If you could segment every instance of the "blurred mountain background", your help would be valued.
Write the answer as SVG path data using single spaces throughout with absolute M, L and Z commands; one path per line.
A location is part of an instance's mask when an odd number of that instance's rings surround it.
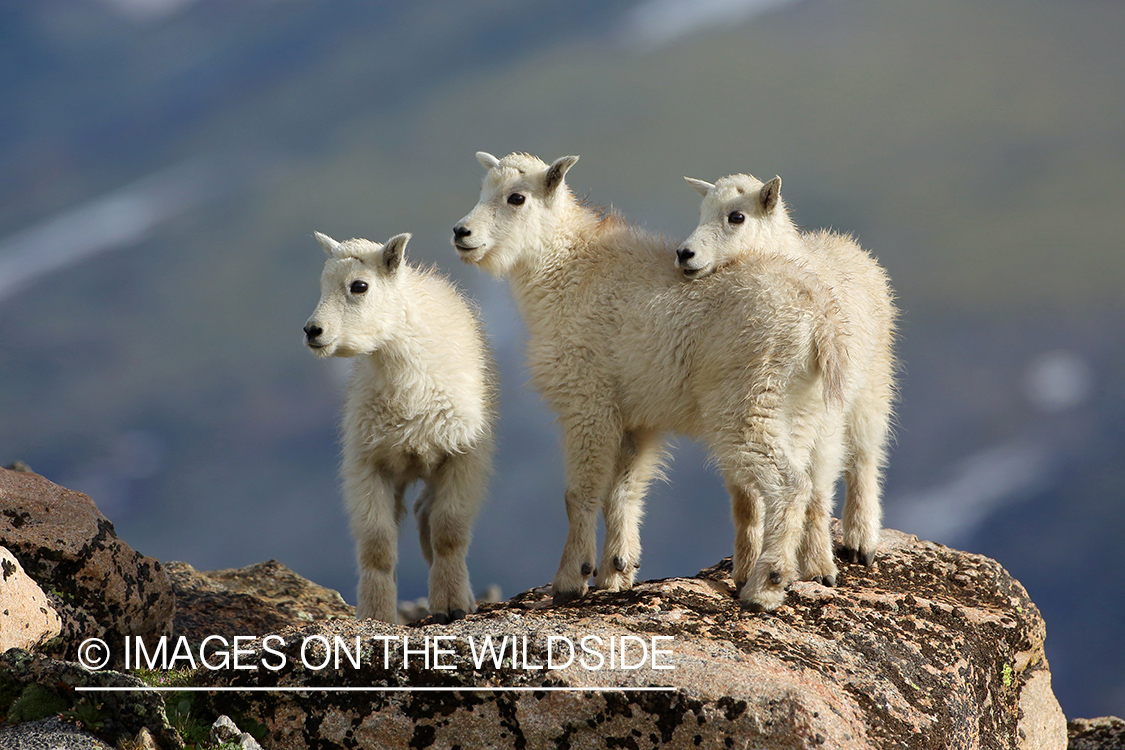
M 475 585 L 498 583 L 508 595 L 551 580 L 565 534 L 562 463 L 553 419 L 530 388 L 522 362 L 523 330 L 505 285 L 459 263 L 449 243 L 450 227 L 475 204 L 482 173 L 475 150 L 583 156 L 567 179 L 578 193 L 678 239 L 695 227 L 699 199 L 680 176 L 713 180 L 731 171 L 780 176 L 797 222 L 854 233 L 889 268 L 902 311 L 897 439 L 886 478 L 886 525 L 996 558 L 1024 583 L 1046 618 L 1055 690 L 1068 717 L 1125 713 L 1125 356 L 1125 5 L 1107 0 L 901 3 L 896 0 L 646 0 L 544 4 L 499 0 L 396 4 L 337 0 L 43 0 L 0 5 L 0 464 L 21 458 L 47 478 L 90 494 L 130 544 L 149 555 L 211 569 L 275 559 L 353 599 L 355 563 L 337 486 L 337 424 L 348 363 L 316 361 L 302 346 L 301 328 L 316 302 L 322 257 L 312 231 L 375 239 L 410 230 L 413 261 L 439 265 L 479 302 L 503 370 L 498 470 L 469 555 Z M 679 440 L 668 482 L 655 487 L 648 502 L 643 578 L 688 575 L 731 552 L 728 496 L 699 446 Z M 401 535 L 400 598 L 425 596 L 426 573 L 409 519 Z

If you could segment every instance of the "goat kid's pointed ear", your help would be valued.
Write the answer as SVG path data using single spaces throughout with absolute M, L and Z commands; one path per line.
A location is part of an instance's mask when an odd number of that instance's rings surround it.
M 388 272 L 393 273 L 397 270 L 405 256 L 405 248 L 412 236 L 410 233 L 403 233 L 391 237 L 386 243 L 383 248 L 382 255 L 382 259 L 384 266 Z
M 339 249 L 340 243 L 325 234 L 318 232 L 313 232 L 316 238 L 322 247 L 329 256 L 334 255 Z
M 476 153 L 477 160 L 487 169 L 493 169 L 499 165 L 499 160 L 493 155 L 487 152 L 481 151 Z
M 566 156 L 558 158 L 548 169 L 545 178 L 545 189 L 548 194 L 552 193 L 561 185 L 568 170 L 579 160 L 579 156 Z
M 704 197 L 705 197 L 709 194 L 710 190 L 714 188 L 714 184 L 698 179 L 688 177 L 684 177 L 685 181 Z
M 776 176 L 764 185 L 760 191 L 760 200 L 765 211 L 770 212 L 776 207 L 780 200 L 781 180 L 780 176 Z

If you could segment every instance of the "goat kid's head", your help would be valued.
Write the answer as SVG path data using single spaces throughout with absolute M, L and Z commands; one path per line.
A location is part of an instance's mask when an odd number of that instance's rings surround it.
M 675 264 L 691 280 L 708 274 L 725 261 L 765 245 L 782 230 L 790 225 L 786 209 L 781 199 L 781 178 L 776 176 L 765 184 L 751 175 L 737 174 L 721 178 L 716 184 L 690 178 L 684 179 L 703 196 L 699 223 L 694 231 L 677 249 Z
M 573 197 L 563 181 L 566 173 L 578 160 L 578 156 L 564 156 L 549 165 L 538 158 L 527 154 L 514 153 L 499 159 L 485 152 L 477 152 L 477 159 L 487 170 L 477 205 L 454 226 L 452 242 L 463 261 L 476 264 L 494 276 L 505 276 L 519 261 L 533 258 L 550 240 L 556 231 L 568 202 L 573 202 Z
M 405 301 L 400 282 L 405 248 L 412 235 L 403 233 L 390 238 L 385 245 L 363 239 L 350 239 L 341 243 L 317 231 L 316 237 L 328 256 L 321 277 L 321 297 L 313 313 L 304 327 L 306 345 L 318 356 L 354 356 L 375 351 L 386 342 L 403 319 Z

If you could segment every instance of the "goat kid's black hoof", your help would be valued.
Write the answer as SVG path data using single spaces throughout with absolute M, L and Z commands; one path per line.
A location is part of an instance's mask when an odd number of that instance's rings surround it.
M 562 591 L 560 592 L 555 592 L 552 597 L 552 605 L 557 606 L 562 605 L 580 598 L 580 592 L 576 591 Z
M 875 554 L 873 551 L 862 552 L 861 550 L 848 547 L 841 547 L 839 551 L 839 556 L 848 563 L 861 563 L 866 567 L 870 567 L 874 564 Z
M 864 551 L 848 547 L 841 547 L 839 551 L 839 556 L 848 563 L 861 563 L 866 567 L 872 567 L 875 559 L 875 551 Z

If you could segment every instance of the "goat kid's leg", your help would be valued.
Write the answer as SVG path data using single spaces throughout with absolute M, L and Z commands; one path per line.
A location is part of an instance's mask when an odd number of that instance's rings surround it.
M 741 591 L 740 599 L 750 611 L 770 611 L 781 605 L 784 601 L 786 589 L 799 575 L 797 553 L 805 527 L 805 518 L 811 494 L 807 477 L 795 477 L 787 483 L 789 490 L 784 493 L 770 493 L 765 499 L 763 550 L 746 585 Z
M 624 436 L 612 413 L 603 413 L 599 416 L 583 415 L 578 419 L 564 421 L 564 446 L 567 459 L 567 487 L 565 497 L 569 528 L 560 564 L 552 585 L 554 605 L 560 604 L 585 595 L 588 589 L 588 579 L 594 574 L 597 549 L 597 512 L 612 480 L 618 450 Z
M 866 567 L 873 564 L 881 530 L 882 517 L 880 480 L 889 437 L 890 397 L 888 385 L 886 393 L 874 392 L 868 395 L 855 406 L 848 432 L 852 455 L 845 474 L 847 488 L 842 521 L 844 538 L 842 556 L 850 562 L 862 562 Z
M 735 529 L 734 554 L 732 559 L 733 577 L 736 593 L 742 591 L 750 577 L 762 549 L 762 527 L 763 505 L 761 497 L 756 488 L 751 487 L 744 489 L 731 481 L 728 485 L 732 504 L 732 518 Z
M 433 553 L 431 541 L 430 520 L 434 498 L 434 490 L 430 483 L 426 482 L 421 493 L 415 502 L 413 510 L 417 527 L 422 554 L 428 566 L 433 566 Z
M 791 447 L 784 427 L 771 417 L 768 398 L 761 398 L 756 413 L 749 417 L 741 434 L 742 444 L 734 455 L 734 470 L 727 480 L 743 491 L 734 495 L 736 502 L 741 494 L 757 499 L 752 507 L 762 509 L 762 548 L 745 584 L 740 588 L 739 599 L 750 611 L 765 611 L 774 609 L 784 601 L 786 588 L 799 576 L 797 554 L 805 529 L 805 517 L 811 497 L 811 481 L 806 472 L 799 468 L 808 464 L 808 456 L 801 460 Z M 743 574 L 743 570 L 736 570 L 736 581 Z M 744 536 L 744 530 L 740 528 L 737 539 Z
M 613 486 L 607 495 L 602 508 L 606 531 L 601 560 L 594 579 L 593 588 L 618 592 L 631 588 L 635 580 L 641 557 L 640 528 L 644 507 L 644 496 L 651 479 L 659 470 L 663 454 L 659 438 L 650 435 L 627 434 L 620 447 Z
M 838 439 L 833 442 L 823 442 L 813 454 L 812 463 L 812 494 L 805 517 L 805 527 L 798 555 L 801 579 L 811 580 L 826 586 L 835 586 L 838 571 L 834 558 L 830 524 L 836 482 L 842 470 L 844 446 Z
M 372 470 L 346 473 L 344 485 L 346 504 L 350 519 L 351 530 L 355 538 L 359 578 L 358 593 L 357 619 L 375 619 L 393 623 L 397 623 L 397 590 L 396 579 L 398 520 L 399 512 L 394 483 L 387 477 Z
M 431 479 L 432 497 L 425 525 L 429 540 L 423 543 L 423 552 L 428 545 L 431 551 L 426 560 L 430 563 L 429 582 L 429 607 L 435 618 L 440 622 L 456 620 L 475 610 L 475 599 L 469 577 L 466 560 L 473 525 L 483 499 L 489 472 L 489 462 L 477 452 L 450 456 Z

